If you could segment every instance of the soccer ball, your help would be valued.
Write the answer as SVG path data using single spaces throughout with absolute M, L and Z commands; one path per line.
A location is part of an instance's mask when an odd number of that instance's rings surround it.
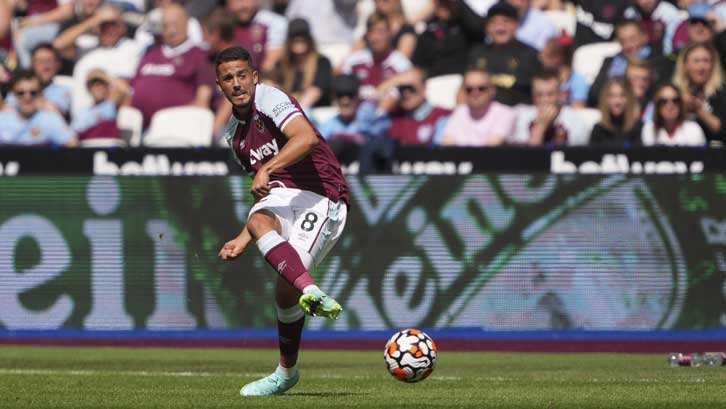
M 437 348 L 435 343 L 428 335 L 421 331 L 416 329 L 406 329 L 395 334 L 388 340 L 384 353 L 384 357 L 388 370 L 392 376 L 399 380 L 411 383 L 420 381 L 428 377 L 432 372 L 435 366 L 437 353 Z

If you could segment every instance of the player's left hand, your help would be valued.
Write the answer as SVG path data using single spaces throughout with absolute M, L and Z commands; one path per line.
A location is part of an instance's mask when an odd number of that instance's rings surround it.
M 264 167 L 256 173 L 251 186 L 250 191 L 256 200 L 258 200 L 268 195 L 270 190 L 269 183 L 269 174 Z

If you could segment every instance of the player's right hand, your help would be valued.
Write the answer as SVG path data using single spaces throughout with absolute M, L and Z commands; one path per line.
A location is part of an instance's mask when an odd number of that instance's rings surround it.
M 248 244 L 249 240 L 245 241 L 242 237 L 238 237 L 225 243 L 217 255 L 223 260 L 231 260 L 237 258 L 244 251 Z

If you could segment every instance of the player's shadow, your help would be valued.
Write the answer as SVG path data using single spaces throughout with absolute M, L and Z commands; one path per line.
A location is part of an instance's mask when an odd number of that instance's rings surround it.
M 344 392 L 303 392 L 289 393 L 289 392 L 284 395 L 289 396 L 314 397 L 343 397 L 355 395 L 360 395 L 360 393 Z

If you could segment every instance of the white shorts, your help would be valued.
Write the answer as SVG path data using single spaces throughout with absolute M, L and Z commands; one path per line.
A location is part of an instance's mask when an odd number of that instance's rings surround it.
M 308 191 L 289 188 L 273 188 L 268 195 L 255 204 L 250 211 L 248 217 L 261 210 L 266 210 L 275 214 L 281 225 L 282 229 L 281 236 L 291 244 L 300 256 L 304 264 L 309 271 L 314 271 L 340 237 L 345 225 L 347 213 L 347 205 L 342 201 L 334 202 L 324 196 Z

